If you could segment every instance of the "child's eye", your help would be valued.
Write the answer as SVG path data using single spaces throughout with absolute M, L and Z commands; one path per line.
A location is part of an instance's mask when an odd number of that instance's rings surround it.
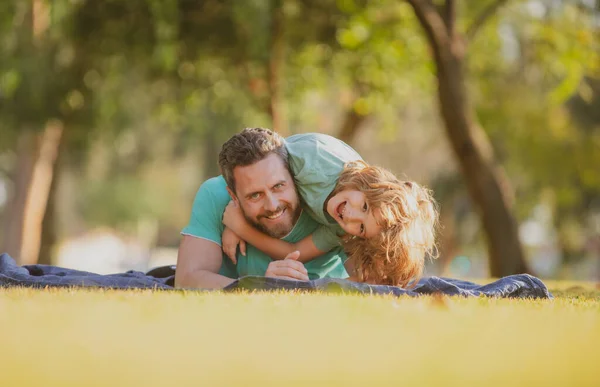
M 363 206 L 363 210 L 365 213 L 368 209 L 368 206 L 366 202 L 365 202 Z

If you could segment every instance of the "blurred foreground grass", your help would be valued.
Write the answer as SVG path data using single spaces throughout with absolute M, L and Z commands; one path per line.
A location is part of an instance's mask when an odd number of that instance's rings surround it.
M 468 299 L 440 297 L 402 298 L 372 296 L 287 293 L 222 294 L 216 293 L 88 290 L 44 290 L 14 289 L 0 290 L 0 386 L 115 386 L 310 385 L 398 385 L 575 386 L 600 386 L 599 358 L 600 350 L 600 290 L 589 284 L 548 283 L 555 300 Z

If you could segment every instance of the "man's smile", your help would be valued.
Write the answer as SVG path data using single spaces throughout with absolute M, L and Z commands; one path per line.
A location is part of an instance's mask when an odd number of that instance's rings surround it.
M 282 217 L 282 216 L 286 211 L 286 206 L 278 211 L 274 212 L 270 215 L 268 216 L 264 215 L 263 217 L 271 221 L 276 220 Z

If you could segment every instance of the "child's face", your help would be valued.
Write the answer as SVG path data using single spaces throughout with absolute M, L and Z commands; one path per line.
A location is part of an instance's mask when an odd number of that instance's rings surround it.
M 334 218 L 345 232 L 352 235 L 365 238 L 369 238 L 381 232 L 381 228 L 377 223 L 377 211 L 373 211 L 368 204 L 365 196 L 363 192 L 355 190 L 344 190 L 330 198 L 326 206 L 327 213 Z

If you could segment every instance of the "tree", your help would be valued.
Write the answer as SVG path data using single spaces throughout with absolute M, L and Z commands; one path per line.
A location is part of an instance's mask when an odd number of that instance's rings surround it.
M 564 264 L 583 260 L 590 252 L 586 246 L 592 243 L 594 233 L 591 219 L 597 214 L 600 183 L 594 168 L 598 163 L 598 119 L 594 115 L 594 81 L 598 78 L 597 65 L 600 51 L 596 19 L 599 12 L 590 3 L 576 1 L 539 2 L 534 9 L 517 3 L 502 13 L 502 17 L 493 19 L 473 43 L 470 49 L 478 51 L 477 58 L 470 57 L 471 88 L 478 94 L 477 114 L 494 144 L 497 156 L 513 180 L 518 199 L 515 208 L 520 219 L 528 218 L 542 204 L 551 215 L 549 226 L 554 226 L 557 237 L 557 247 L 561 248 Z M 552 240 L 545 240 L 546 248 L 552 244 Z
M 478 208 L 487 239 L 491 275 L 497 277 L 528 271 L 518 233 L 517 221 L 512 211 L 511 189 L 503 168 L 497 164 L 492 147 L 485 133 L 479 125 L 467 91 L 464 67 L 464 60 L 467 48 L 465 40 L 456 27 L 456 0 L 445 0 L 444 6 L 437 6 L 430 0 L 408 0 L 414 11 L 424 31 L 431 49 L 437 72 L 438 98 L 441 114 L 449 141 L 458 160 L 470 194 Z M 469 30 L 471 37 L 497 7 L 506 1 L 497 0 L 479 16 Z
M 51 62 L 58 48 L 54 43 L 49 33 L 50 23 L 50 9 L 44 0 L 32 0 L 15 5 L 13 11 L 15 28 L 11 31 L 17 43 L 7 50 L 13 51 L 14 59 L 4 68 L 14 79 L 12 87 L 5 87 L 5 108 L 3 116 L 11 123 L 18 126 L 17 132 L 18 154 L 13 174 L 15 183 L 9 206 L 12 213 L 5 219 L 4 236 L 5 250 L 27 263 L 35 262 L 40 249 L 42 224 L 53 178 L 54 165 L 63 132 L 63 123 L 57 119 L 61 117 L 60 106 L 64 101 L 65 93 L 70 92 L 59 83 L 65 78 L 52 74 L 56 65 Z

